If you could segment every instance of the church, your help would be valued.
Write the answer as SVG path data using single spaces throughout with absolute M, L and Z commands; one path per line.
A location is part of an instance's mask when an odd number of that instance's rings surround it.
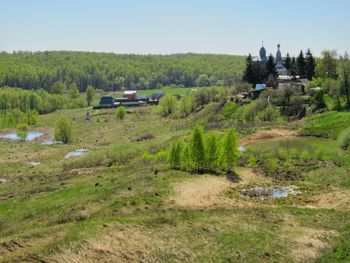
M 278 74 L 279 77 L 285 78 L 289 76 L 289 74 L 288 70 L 284 67 L 283 63 L 283 59 L 282 54 L 280 50 L 281 45 L 279 43 L 277 46 L 278 49 L 276 53 L 276 70 Z M 262 46 L 259 53 L 261 62 L 265 63 L 268 61 L 268 57 L 266 55 L 266 50 L 264 46 Z

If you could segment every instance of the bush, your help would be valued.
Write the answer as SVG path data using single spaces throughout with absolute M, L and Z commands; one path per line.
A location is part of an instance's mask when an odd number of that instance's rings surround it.
M 180 169 L 181 167 L 181 161 L 182 145 L 181 141 L 175 141 L 172 145 L 172 146 L 169 153 L 168 160 L 169 163 L 171 168 L 174 169 Z
M 270 104 L 263 112 L 261 118 L 262 122 L 263 121 L 273 122 L 276 121 L 277 117 L 276 111 L 274 109 Z
M 176 111 L 178 104 L 177 100 L 176 100 L 175 96 L 171 95 L 172 94 L 168 94 L 166 95 L 160 99 L 159 104 L 160 113 L 165 117 L 170 115 Z
M 93 101 L 94 95 L 95 95 L 95 91 L 93 87 L 92 86 L 88 86 L 87 90 L 86 91 L 86 100 L 88 104 L 88 106 L 90 106 L 92 101 Z
M 17 126 L 18 132 L 17 130 L 17 135 L 23 142 L 27 137 L 27 133 L 29 129 L 28 125 L 26 123 L 22 123 Z
M 179 109 L 181 117 L 185 117 L 189 115 L 189 114 L 195 110 L 195 105 L 194 100 L 192 96 L 186 96 L 181 99 Z
M 71 121 L 68 117 L 64 116 L 60 116 L 57 121 L 56 123 L 54 136 L 56 141 L 61 141 L 66 144 L 67 143 L 71 142 L 72 138 L 72 130 L 73 130 Z
M 350 147 L 350 128 L 347 128 L 346 130 L 341 133 L 338 140 L 339 142 L 340 147 L 345 150 L 348 150 Z
M 126 109 L 123 105 L 122 107 L 118 107 L 116 111 L 116 116 L 119 120 L 123 120 L 125 117 L 126 113 Z
M 229 119 L 233 118 L 238 108 L 237 104 L 233 102 L 229 102 L 225 104 L 222 110 L 222 113 L 225 119 Z

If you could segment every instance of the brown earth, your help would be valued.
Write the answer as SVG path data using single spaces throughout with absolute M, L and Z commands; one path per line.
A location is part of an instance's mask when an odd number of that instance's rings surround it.
M 244 145 L 249 144 L 258 140 L 269 139 L 283 137 L 289 137 L 296 136 L 296 131 L 289 130 L 285 129 L 272 129 L 270 130 L 264 130 L 258 131 L 255 133 L 245 137 L 240 140 L 240 145 Z
M 207 175 L 177 183 L 174 185 L 175 195 L 169 201 L 170 204 L 176 206 L 190 208 L 207 208 L 248 205 L 251 202 L 239 201 L 233 200 L 224 196 L 224 192 L 231 187 L 243 184 L 268 182 L 269 179 L 260 175 L 255 174 L 251 169 L 246 168 L 237 170 L 237 173 L 240 179 L 238 183 L 234 183 L 224 177 Z

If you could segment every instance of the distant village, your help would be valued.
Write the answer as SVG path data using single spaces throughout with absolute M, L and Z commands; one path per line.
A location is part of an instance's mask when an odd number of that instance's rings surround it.
M 235 98 L 236 100 L 245 99 L 255 99 L 259 97 L 260 93 L 269 88 L 281 90 L 291 86 L 302 95 L 306 95 L 306 88 L 307 82 L 315 76 L 316 63 L 309 49 L 305 54 L 301 51 L 298 57 L 290 57 L 289 53 L 283 58 L 280 44 L 277 45 L 276 57 L 271 54 L 267 57 L 267 51 L 263 44 L 259 51 L 259 55 L 254 57 L 249 54 L 246 60 L 246 67 L 241 81 L 251 84 L 251 89 L 239 92 Z M 163 93 L 154 93 L 150 96 L 139 94 L 134 90 L 125 90 L 121 98 L 115 98 L 112 96 L 105 96 L 101 97 L 99 105 L 95 106 L 94 109 L 111 108 L 116 108 L 120 106 L 131 107 L 137 107 L 147 105 L 158 105 L 159 101 L 165 94 Z M 308 89 L 309 95 L 313 95 L 316 89 Z

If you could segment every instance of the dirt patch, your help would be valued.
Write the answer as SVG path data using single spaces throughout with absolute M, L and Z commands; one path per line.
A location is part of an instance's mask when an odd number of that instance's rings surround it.
M 69 262 L 74 263 L 87 262 L 91 263 L 98 262 L 155 262 L 164 261 L 159 258 L 159 252 L 164 251 L 173 255 L 180 259 L 179 262 L 186 262 L 186 253 L 188 249 L 183 247 L 184 245 L 182 241 L 173 236 L 172 229 L 151 229 L 138 226 L 132 229 L 126 228 L 116 230 L 113 226 L 104 226 L 110 228 L 109 233 L 101 238 L 84 241 L 72 248 L 63 250 L 52 258 L 50 262 Z
M 216 176 L 211 176 L 207 175 L 209 176 L 204 176 L 176 184 L 174 188 L 176 194 L 174 198 L 169 203 L 182 207 L 211 207 L 216 206 L 219 204 L 225 203 L 225 201 L 221 194 L 224 190 L 228 188 L 234 184 L 225 178 Z
M 304 227 L 296 226 L 289 234 L 288 241 L 291 244 L 290 249 L 290 255 L 294 258 L 296 262 L 308 262 L 313 260 L 319 257 L 324 251 L 330 247 L 331 239 L 338 234 L 334 231 L 330 231 L 318 229 L 308 227 Z
M 245 137 L 240 140 L 240 145 L 244 145 L 252 143 L 258 140 L 269 139 L 283 137 L 287 137 L 296 136 L 297 133 L 295 131 L 284 129 L 272 129 L 270 130 L 264 130 L 258 131 L 255 133 Z
M 329 193 L 325 193 L 320 195 L 314 196 L 311 200 L 311 204 L 307 205 L 308 208 L 323 208 L 334 209 L 345 210 L 350 211 L 350 190 L 332 189 Z
M 131 140 L 131 142 L 139 142 L 147 140 L 150 140 L 155 138 L 154 135 L 150 134 L 146 134 L 146 135 L 141 136 L 137 138 Z
M 190 208 L 203 208 L 226 207 L 246 205 L 249 205 L 249 202 L 233 200 L 224 195 L 225 190 L 243 184 L 258 182 L 265 182 L 267 179 L 262 176 L 256 174 L 250 169 L 240 169 L 236 171 L 240 179 L 236 184 L 224 177 L 207 175 L 174 184 L 175 196 L 170 199 L 169 203 L 176 206 Z

